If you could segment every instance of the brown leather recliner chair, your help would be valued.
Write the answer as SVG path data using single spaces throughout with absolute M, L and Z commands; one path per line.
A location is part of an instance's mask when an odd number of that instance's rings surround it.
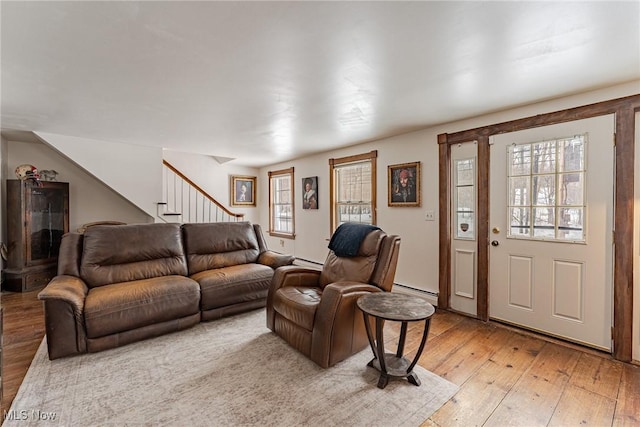
M 267 317 L 267 327 L 299 351 L 324 368 L 330 367 L 367 347 L 368 341 L 362 313 L 357 307 L 356 300 L 367 293 L 391 291 L 393 284 L 399 252 L 400 238 L 394 235 L 388 235 L 379 228 L 367 233 L 354 256 L 338 256 L 334 250 L 330 251 L 321 271 L 293 265 L 281 267 L 276 270 L 268 293 L 266 309 Z

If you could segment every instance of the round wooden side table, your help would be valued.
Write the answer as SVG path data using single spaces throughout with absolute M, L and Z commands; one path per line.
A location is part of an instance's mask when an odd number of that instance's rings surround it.
M 378 388 L 385 389 L 390 377 L 405 378 L 411 383 L 417 386 L 421 384 L 419 379 L 413 370 L 425 346 L 429 330 L 431 317 L 435 311 L 434 307 L 424 299 L 400 293 L 382 292 L 364 295 L 358 299 L 357 305 L 363 313 L 366 330 L 374 358 L 367 364 L 380 372 L 380 377 L 377 384 Z M 411 362 L 403 356 L 408 323 L 424 320 L 424 324 L 422 340 L 414 358 Z M 395 354 L 385 352 L 383 329 L 385 320 L 402 322 L 398 346 Z M 375 336 L 370 324 L 370 317 L 375 318 Z

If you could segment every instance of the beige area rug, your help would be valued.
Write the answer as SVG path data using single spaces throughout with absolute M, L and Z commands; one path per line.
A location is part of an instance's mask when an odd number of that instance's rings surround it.
M 293 349 L 266 328 L 264 309 L 200 324 L 190 329 L 103 352 L 49 361 L 44 340 L 2 425 L 122 426 L 126 425 L 261 426 L 418 426 L 455 394 L 458 387 L 418 366 L 415 371 L 423 384 L 419 387 L 409 384 L 406 380 L 392 379 L 384 390 L 377 389 L 378 372 L 366 365 L 372 357 L 371 350 L 367 349 L 330 369 L 322 369 Z

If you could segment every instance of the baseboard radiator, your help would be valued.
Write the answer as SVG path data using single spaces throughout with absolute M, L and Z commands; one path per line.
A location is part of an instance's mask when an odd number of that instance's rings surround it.
M 426 290 L 414 288 L 407 285 L 402 284 L 398 283 L 394 283 L 393 292 L 403 293 L 420 297 L 427 300 L 428 302 L 437 307 L 438 299 L 438 293 L 433 292 Z

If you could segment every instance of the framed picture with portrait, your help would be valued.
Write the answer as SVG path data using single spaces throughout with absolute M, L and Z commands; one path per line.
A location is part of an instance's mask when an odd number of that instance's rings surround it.
M 420 162 L 407 163 L 392 165 L 388 165 L 388 206 L 395 207 L 421 207 L 421 177 Z
M 231 206 L 256 206 L 256 177 L 231 175 L 230 177 L 231 197 Z
M 318 209 L 318 177 L 317 176 L 313 177 L 302 178 L 303 209 Z

